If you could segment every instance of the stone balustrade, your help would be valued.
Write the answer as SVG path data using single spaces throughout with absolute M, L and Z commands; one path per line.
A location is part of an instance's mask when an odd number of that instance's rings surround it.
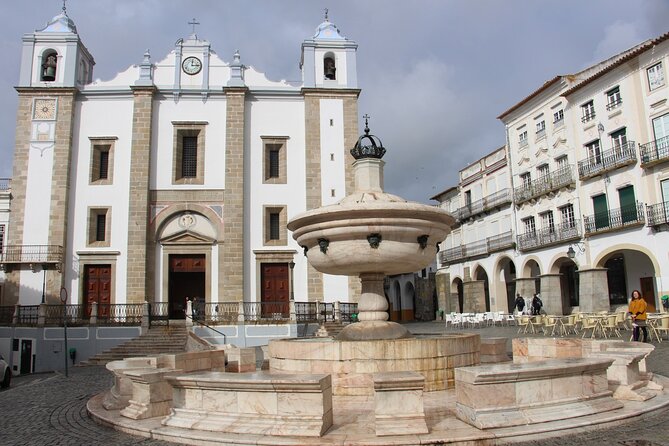
M 332 387 L 330 375 L 316 374 L 295 375 L 271 374 L 265 372 L 238 374 L 213 372 L 191 375 L 167 376 L 167 382 L 174 388 L 173 412 L 161 423 L 166 426 L 182 428 L 243 434 L 256 433 L 273 436 L 321 437 L 332 425 L 333 420 L 332 403 Z

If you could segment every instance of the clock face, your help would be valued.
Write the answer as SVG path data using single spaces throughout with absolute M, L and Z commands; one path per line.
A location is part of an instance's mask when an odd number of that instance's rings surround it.
M 41 119 L 46 120 L 55 119 L 55 99 L 36 99 L 34 103 L 34 119 Z
M 185 73 L 190 75 L 194 75 L 200 72 L 202 68 L 202 62 L 196 57 L 191 56 L 185 59 L 182 64 L 182 68 Z

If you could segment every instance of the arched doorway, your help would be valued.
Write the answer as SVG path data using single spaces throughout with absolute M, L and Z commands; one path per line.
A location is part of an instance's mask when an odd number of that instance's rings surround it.
M 405 285 L 405 290 L 404 295 L 402 301 L 401 320 L 406 321 L 414 320 L 415 298 L 415 289 L 413 283 L 407 282 Z
M 524 277 L 534 278 L 534 293 L 541 293 L 541 285 L 540 281 L 541 269 L 537 261 L 533 259 L 529 259 L 525 265 L 524 270 Z
M 631 249 L 620 249 L 607 253 L 596 265 L 607 269 L 607 280 L 609 291 L 609 302 L 612 308 L 619 306 L 627 305 L 632 291 L 638 288 L 648 305 L 647 312 L 655 312 L 657 308 L 657 290 L 655 284 L 656 272 L 653 259 L 647 254 L 639 250 Z
M 401 287 L 398 280 L 395 280 L 393 284 L 393 290 L 391 302 L 389 307 L 390 321 L 399 321 L 401 317 Z
M 502 257 L 498 263 L 495 275 L 496 279 L 496 283 L 494 287 L 496 296 L 500 297 L 505 296 L 506 298 L 508 312 L 513 312 L 516 292 L 516 268 L 514 262 L 508 257 Z M 497 306 L 498 310 L 501 306 L 498 302 Z
M 560 292 L 563 312 L 568 312 L 571 308 L 579 306 L 579 283 L 578 266 L 573 260 L 566 257 L 560 257 L 555 263 L 552 270 L 560 274 Z
M 451 300 L 454 296 L 456 300 L 456 306 L 455 310 L 460 313 L 463 311 L 464 295 L 464 291 L 463 282 L 460 278 L 456 278 L 452 281 L 451 288 Z
M 485 307 L 485 311 L 490 311 L 490 295 L 488 275 L 482 266 L 478 266 L 475 272 L 475 280 L 479 281 L 483 281 L 483 286 Z

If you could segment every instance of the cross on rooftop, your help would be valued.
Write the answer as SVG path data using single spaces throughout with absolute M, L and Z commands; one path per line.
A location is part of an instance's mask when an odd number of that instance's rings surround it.
M 195 34 L 195 26 L 200 24 L 200 22 L 197 22 L 195 18 L 193 18 L 191 22 L 188 22 L 189 25 L 192 25 L 193 29 L 192 34 Z
M 63 5 L 62 8 L 63 13 L 66 14 L 66 0 L 62 0 Z
M 328 18 L 328 8 L 326 8 L 324 9 L 325 15 L 325 21 L 329 21 Z
M 365 132 L 368 133 L 369 133 L 368 121 L 370 117 L 368 114 L 366 114 L 362 117 L 365 119 Z

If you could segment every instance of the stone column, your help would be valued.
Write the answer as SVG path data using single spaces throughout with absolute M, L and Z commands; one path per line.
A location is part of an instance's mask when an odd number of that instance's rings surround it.
M 561 288 L 561 282 L 560 280 L 561 274 L 546 274 L 539 276 L 541 281 L 541 299 L 543 303 L 543 310 L 548 314 L 559 315 L 568 314 L 563 307 Z
M 442 309 L 445 313 L 449 313 L 456 310 L 451 305 L 450 292 L 450 273 L 437 273 L 435 277 L 437 292 L 438 306 L 437 311 Z
M 147 265 L 147 248 L 148 240 L 147 227 L 149 219 L 149 191 L 150 155 L 152 132 L 152 120 L 153 96 L 156 90 L 154 86 L 138 87 L 132 87 L 134 96 L 132 141 L 131 146 L 129 205 L 128 216 L 127 286 L 126 303 L 141 303 L 145 301 L 153 301 L 153 290 L 147 289 L 147 274 L 155 274 L 154 265 Z
M 471 281 L 463 282 L 463 312 L 474 313 L 485 312 L 486 308 L 485 301 L 485 290 L 484 285 L 485 281 L 481 280 L 475 280 Z
M 610 306 L 607 273 L 607 268 L 592 268 L 577 271 L 579 275 L 579 308 L 581 312 L 610 311 Z
M 224 241 L 222 245 L 222 271 L 218 271 L 220 279 L 223 283 L 223 295 L 227 301 L 244 301 L 244 221 L 245 207 L 244 198 L 245 176 L 244 138 L 245 130 L 245 97 L 248 90 L 246 87 L 225 87 L 224 91 L 226 95 L 226 126 L 225 159 L 224 230 Z
M 530 297 L 531 299 L 536 291 L 535 279 L 537 279 L 533 277 L 531 278 L 515 278 L 516 286 L 516 293 L 520 295 L 525 298 Z

